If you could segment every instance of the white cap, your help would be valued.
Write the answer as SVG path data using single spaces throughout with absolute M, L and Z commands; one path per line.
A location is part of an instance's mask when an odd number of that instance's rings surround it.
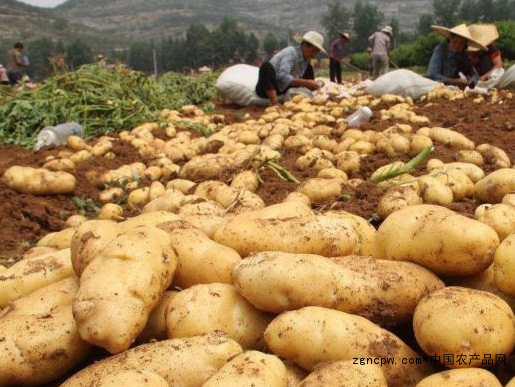
M 324 48 L 324 40 L 323 36 L 319 33 L 315 31 L 307 31 L 309 32 L 305 33 L 302 39 L 303 42 L 307 42 L 316 47 L 322 52 L 326 54 L 327 56 L 327 52 Z

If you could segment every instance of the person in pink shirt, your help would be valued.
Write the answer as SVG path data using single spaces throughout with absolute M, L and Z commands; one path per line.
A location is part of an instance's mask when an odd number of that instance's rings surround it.
M 342 69 L 341 64 L 345 57 L 344 48 L 346 44 L 350 43 L 350 37 L 348 33 L 343 32 L 339 32 L 339 37 L 333 41 L 330 47 L 330 78 L 331 82 L 336 82 L 341 85 L 342 81 Z

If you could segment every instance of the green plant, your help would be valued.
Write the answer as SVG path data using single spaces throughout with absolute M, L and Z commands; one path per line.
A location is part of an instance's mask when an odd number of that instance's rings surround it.
M 351 55 L 350 58 L 350 64 L 360 69 L 364 70 L 368 70 L 369 58 L 369 54 L 365 52 L 363 53 L 356 53 Z

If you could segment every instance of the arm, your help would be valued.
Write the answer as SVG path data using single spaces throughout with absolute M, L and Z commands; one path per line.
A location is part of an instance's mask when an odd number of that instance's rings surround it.
M 291 54 L 284 58 L 281 62 L 278 70 L 276 74 L 277 80 L 290 86 L 291 87 L 306 87 L 312 90 L 318 89 L 318 86 L 314 80 L 309 80 L 300 78 L 296 78 L 291 74 L 293 65 L 295 61 L 295 52 L 292 50 Z
M 21 59 L 21 55 L 20 53 L 16 53 L 14 56 L 15 61 L 18 66 L 24 67 L 28 67 L 28 65 Z
M 445 83 L 446 77 L 442 74 L 443 68 L 442 69 L 443 53 L 442 46 L 437 45 L 434 50 L 428 66 L 428 74 L 429 78 L 439 82 Z
M 490 76 L 496 69 L 503 68 L 503 62 L 500 53 L 491 59 L 493 64 L 493 66 L 487 73 L 480 77 L 480 80 L 483 81 L 487 80 Z
M 298 78 L 294 78 L 292 82 L 291 81 L 290 86 L 295 87 L 305 87 L 313 91 L 313 90 L 317 90 L 319 87 L 315 80 L 306 79 Z

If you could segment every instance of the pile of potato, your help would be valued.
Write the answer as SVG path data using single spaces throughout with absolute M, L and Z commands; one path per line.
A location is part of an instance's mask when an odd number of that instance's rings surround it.
M 270 107 L 258 118 L 225 126 L 223 116 L 206 114 L 194 106 L 162 111 L 168 141 L 154 135 L 160 126 L 153 122 L 120 134 L 119 138 L 103 137 L 91 146 L 75 136 L 69 139 L 67 148 L 40 168 L 12 167 L 2 176 L 5 183 L 19 192 L 44 195 L 74 192 L 76 166 L 94 157 L 117 158 L 112 148 L 117 140 L 132 144 L 142 161 L 101 173 L 92 170 L 87 176 L 89 183 L 103 189 L 98 198 L 103 205 L 96 220 L 79 215 L 68 218 L 65 230 L 47 235 L 18 262 L 9 268 L 0 267 L 0 386 L 39 385 L 66 379 L 61 386 L 114 387 L 119 386 L 258 387 L 387 386 L 391 387 L 502 386 L 484 358 L 511 354 L 515 346 L 515 170 L 506 152 L 489 144 L 476 144 L 454 130 L 432 126 L 428 119 L 417 115 L 411 99 L 387 95 L 377 99 L 359 92 L 341 102 L 295 97 L 282 108 Z M 392 161 L 372 174 L 373 178 L 405 164 L 400 160 L 439 143 L 456 149 L 457 162 L 429 161 L 422 177 L 405 174 L 381 183 L 385 191 L 377 210 L 383 221 L 377 230 L 365 218 L 325 206 L 341 196 L 349 186 L 359 186 L 362 157 L 382 153 Z M 257 192 L 261 184 L 260 169 L 269 160 L 281 162 L 281 152 L 290 149 L 298 153 L 297 169 L 316 171 L 316 177 L 304 181 L 280 203 L 267 206 Z M 382 131 L 348 129 L 343 117 L 359 106 L 384 103 L 394 104 L 380 114 L 393 125 Z M 484 203 L 476 209 L 476 219 L 467 218 L 443 206 L 470 198 Z M 217 132 L 210 136 L 196 138 L 182 128 L 198 124 Z M 400 329 L 412 330 L 418 349 L 391 333 Z M 111 355 L 88 366 L 95 347 L 103 348 Z M 449 365 L 443 355 L 466 356 L 466 362 Z M 227 170 L 236 172 L 230 181 L 218 181 Z M 140 215 L 124 219 L 124 205 Z M 439 365 L 427 361 L 429 356 L 437 357 Z

